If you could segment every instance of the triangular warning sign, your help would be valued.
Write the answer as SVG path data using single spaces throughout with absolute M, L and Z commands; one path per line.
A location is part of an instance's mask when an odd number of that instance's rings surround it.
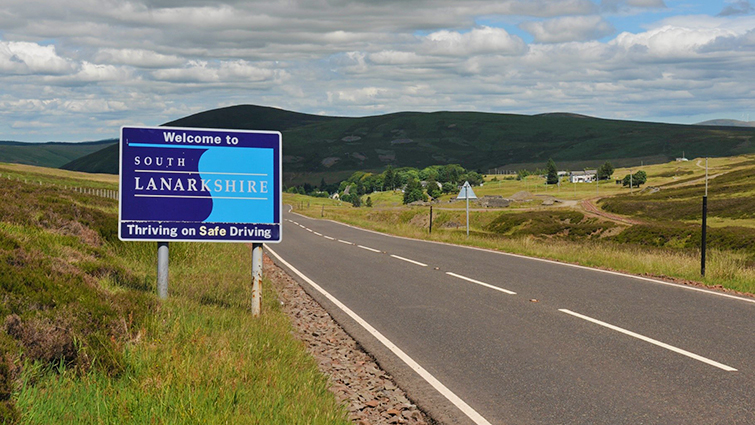
M 471 185 L 470 185 L 467 180 L 462 187 L 457 197 L 457 199 L 477 199 L 477 197 L 472 189 Z

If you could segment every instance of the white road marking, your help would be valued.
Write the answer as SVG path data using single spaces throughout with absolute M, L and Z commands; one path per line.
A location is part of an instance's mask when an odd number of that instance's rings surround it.
M 608 328 L 644 341 L 683 355 L 730 372 L 738 370 L 731 367 L 687 351 L 641 335 L 624 329 L 571 311 L 566 309 L 559 309 L 559 311 Z
M 358 245 L 358 247 L 369 251 L 380 253 L 381 251 L 379 250 L 364 246 L 360 245 Z
M 512 295 L 516 295 L 516 292 L 511 291 L 498 287 L 489 284 L 470 278 L 454 273 L 450 272 L 446 272 L 446 274 L 457 278 L 461 279 L 496 290 L 502 292 Z
M 322 234 L 318 232 L 314 232 L 314 234 L 320 236 L 324 236 Z
M 427 267 L 427 264 L 426 264 L 416 261 L 402 257 L 395 255 L 389 255 L 392 257 L 401 260 L 418 265 L 423 267 Z
M 309 232 L 313 232 L 313 230 L 308 228 L 304 228 Z
M 340 240 L 337 241 L 345 244 L 354 245 L 353 243 L 348 241 L 338 239 Z
M 420 365 L 399 348 L 372 326 L 332 295 L 287 262 L 273 250 L 267 247 L 267 251 L 277 258 L 280 262 L 305 281 L 313 288 L 319 292 L 355 321 L 393 353 L 448 400 L 458 408 L 477 425 L 492 425 L 488 421 Z
M 328 236 L 322 236 L 325 238 L 331 240 L 335 240 L 335 238 Z

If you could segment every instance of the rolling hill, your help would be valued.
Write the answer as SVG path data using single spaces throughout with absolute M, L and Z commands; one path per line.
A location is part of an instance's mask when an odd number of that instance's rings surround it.
M 0 141 L 0 162 L 26 164 L 46 167 L 57 168 L 71 161 L 83 156 L 99 151 L 108 145 L 117 144 L 118 139 L 110 139 L 95 142 L 73 143 L 50 142 L 48 143 L 29 143 L 5 141 Z
M 609 160 L 617 166 L 662 163 L 679 156 L 684 152 L 689 157 L 721 157 L 755 152 L 755 128 L 696 126 L 600 119 L 576 114 L 553 113 L 530 116 L 473 112 L 407 112 L 355 118 L 318 116 L 253 105 L 239 105 L 200 113 L 167 123 L 171 126 L 238 129 L 278 130 L 284 134 L 284 179 L 286 184 L 319 183 L 322 177 L 331 182 L 358 170 L 383 170 L 387 165 L 421 167 L 436 164 L 457 163 L 469 169 L 489 170 L 495 168 L 512 170 L 542 167 L 552 157 L 562 169 L 591 167 Z M 114 151 L 105 150 L 80 159 L 78 163 L 65 165 L 67 169 L 87 171 L 97 163 L 99 172 L 117 172 L 117 164 L 112 164 Z

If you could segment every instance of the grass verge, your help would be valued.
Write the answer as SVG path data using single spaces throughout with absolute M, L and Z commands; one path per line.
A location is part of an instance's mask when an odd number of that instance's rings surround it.
M 100 424 L 159 423 L 347 424 L 345 408 L 337 403 L 323 376 L 301 342 L 292 337 L 290 321 L 280 310 L 275 292 L 263 284 L 263 317 L 254 320 L 249 313 L 251 262 L 249 246 L 237 244 L 171 244 L 170 299 L 160 303 L 154 295 L 156 243 L 122 243 L 115 237 L 115 202 L 45 185 L 33 185 L 0 179 L 0 193 L 5 201 L 0 206 L 0 287 L 2 328 L 0 332 L 0 423 L 45 424 L 68 423 Z

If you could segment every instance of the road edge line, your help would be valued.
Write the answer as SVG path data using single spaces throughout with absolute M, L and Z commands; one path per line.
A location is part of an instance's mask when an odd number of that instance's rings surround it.
M 459 409 L 477 425 L 492 425 L 488 421 L 426 370 L 362 318 L 332 295 L 286 261 L 278 254 L 267 246 L 265 249 L 284 265 L 333 303 L 380 342 L 442 395 Z

